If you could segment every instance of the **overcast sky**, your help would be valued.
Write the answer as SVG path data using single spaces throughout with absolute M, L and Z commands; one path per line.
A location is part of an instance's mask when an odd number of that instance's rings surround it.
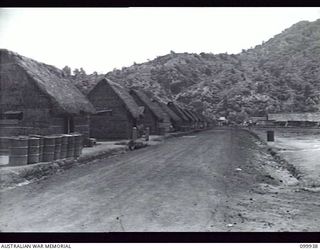
M 97 71 L 101 73 L 106 73 L 116 68 L 120 69 L 124 66 L 130 66 L 135 62 L 140 63 L 168 53 L 172 50 L 176 52 L 183 52 L 198 53 L 202 52 L 223 53 L 238 53 L 243 49 L 247 49 L 269 39 L 295 23 L 304 20 L 313 21 L 320 18 L 320 8 L 63 8 L 27 8 L 23 9 L 15 8 L 0 8 L 0 48 L 5 48 L 48 64 L 54 65 L 60 68 L 68 64 L 72 69 L 83 67 L 88 74 Z

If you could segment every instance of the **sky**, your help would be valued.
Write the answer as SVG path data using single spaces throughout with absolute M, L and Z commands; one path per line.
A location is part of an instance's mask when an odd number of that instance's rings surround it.
M 135 62 L 141 63 L 169 53 L 170 51 L 196 53 L 239 53 L 243 49 L 248 49 L 268 40 L 293 24 L 303 20 L 314 21 L 320 18 L 320 8 L 316 7 L 308 8 L 234 8 L 218 8 L 213 8 L 0 8 L 0 48 L 5 48 L 34 59 L 61 68 L 68 64 L 72 69 L 83 67 L 88 74 L 94 71 L 101 73 L 107 73 L 115 68 L 120 69 L 131 65 Z

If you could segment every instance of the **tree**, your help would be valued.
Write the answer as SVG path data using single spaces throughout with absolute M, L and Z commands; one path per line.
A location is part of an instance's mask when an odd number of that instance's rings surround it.
M 86 76 L 87 76 L 87 75 L 84 69 L 81 67 L 80 70 L 76 68 L 74 69 L 73 73 L 75 77 L 75 78 L 80 79 Z
M 86 76 L 86 74 L 85 70 L 81 67 L 80 69 L 80 73 L 82 76 Z
M 62 70 L 66 76 L 71 76 L 71 68 L 70 67 L 66 65 Z
M 76 68 L 73 70 L 73 74 L 76 76 L 79 76 L 80 74 L 80 70 Z

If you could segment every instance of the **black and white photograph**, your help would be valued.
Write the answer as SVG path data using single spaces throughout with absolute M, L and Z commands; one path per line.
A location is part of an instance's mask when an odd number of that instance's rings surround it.
M 0 232 L 77 232 L 294 232 L 320 232 L 320 7 L 259 7 L 154 8 L 134 7 L 130 8 L 0 8 Z

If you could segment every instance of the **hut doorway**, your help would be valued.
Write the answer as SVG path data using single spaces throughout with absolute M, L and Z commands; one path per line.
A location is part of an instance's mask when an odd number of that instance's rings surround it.
M 64 132 L 67 134 L 75 132 L 74 123 L 74 118 L 72 117 L 66 117 L 65 120 L 65 127 L 64 131 L 65 130 Z

